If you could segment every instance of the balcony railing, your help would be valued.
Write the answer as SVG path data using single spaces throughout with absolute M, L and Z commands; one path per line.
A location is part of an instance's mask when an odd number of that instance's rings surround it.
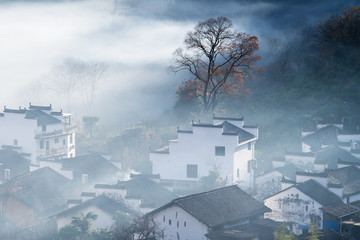
M 44 150 L 38 150 L 37 152 L 37 156 L 40 158 L 46 158 L 61 155 L 67 154 L 67 149 L 66 147 L 63 147 L 59 148 L 52 148 L 48 150 L 42 149 Z
M 56 136 L 69 134 L 75 132 L 76 128 L 76 125 L 69 125 L 71 126 L 66 126 L 62 128 L 64 129 L 49 131 L 41 131 L 35 130 L 35 138 L 40 138 L 52 136 Z

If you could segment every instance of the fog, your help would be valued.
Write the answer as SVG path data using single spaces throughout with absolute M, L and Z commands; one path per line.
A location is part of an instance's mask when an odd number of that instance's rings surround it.
M 350 1 L 343 5 L 340 1 L 317 1 L 316 5 L 309 1 L 296 1 L 290 5 L 285 1 L 177 1 L 173 0 L 151 1 L 3 1 L 0 6 L 0 30 L 2 39 L 0 60 L 2 87 L 3 91 L 0 97 L 0 103 L 16 109 L 19 105 L 26 107 L 30 101 L 37 104 L 52 103 L 54 107 L 79 114 L 83 114 L 80 97 L 73 96 L 71 109 L 66 109 L 64 99 L 58 95 L 54 98 L 54 93 L 49 87 L 48 81 L 52 68 L 68 58 L 90 61 L 105 62 L 109 67 L 102 82 L 96 92 L 93 114 L 101 116 L 104 121 L 115 122 L 123 117 L 139 119 L 144 118 L 153 118 L 162 114 L 172 108 L 176 98 L 175 93 L 177 84 L 187 76 L 169 74 L 166 70 L 174 50 L 181 45 L 186 32 L 191 30 L 196 23 L 207 18 L 223 15 L 231 19 L 238 30 L 259 36 L 261 52 L 266 50 L 266 39 L 275 36 L 284 37 L 284 30 L 288 29 L 292 22 L 298 20 L 312 22 L 316 21 L 325 15 L 351 5 Z M 150 105 L 155 107 L 150 110 Z

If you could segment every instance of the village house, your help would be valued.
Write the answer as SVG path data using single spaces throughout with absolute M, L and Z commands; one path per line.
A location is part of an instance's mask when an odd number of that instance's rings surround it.
M 54 171 L 50 168 L 46 167 L 12 178 L 1 185 L 0 184 L 1 201 L 0 199 L 1 209 L 1 215 L 6 217 L 9 221 L 16 223 L 17 228 L 25 228 L 29 226 L 33 226 L 38 224 L 45 220 L 50 216 L 59 211 L 66 209 L 68 199 L 73 197 L 73 189 L 71 181 Z
M 303 229 L 308 229 L 308 224 L 311 222 L 321 229 L 323 228 L 323 222 L 324 218 L 322 209 L 333 204 L 337 204 L 342 203 L 342 199 L 338 196 L 316 181 L 312 179 L 305 182 L 297 183 L 265 199 L 263 203 L 273 211 L 265 213 L 265 217 L 275 221 L 286 222 L 294 222 L 293 231 L 297 234 L 301 234 Z
M 38 106 L 30 104 L 28 108 L 11 109 L 4 107 L 3 113 L 0 113 L 0 146 L 13 146 L 18 148 L 20 152 L 28 154 L 32 164 L 38 164 L 38 161 L 44 159 L 55 159 L 73 157 L 75 156 L 75 126 L 71 114 L 64 114 L 66 113 L 52 111 L 52 106 Z
M 271 210 L 243 191 L 236 185 L 230 186 L 210 191 L 178 198 L 147 214 L 145 216 L 153 221 L 163 232 L 163 238 L 168 240 L 173 239 L 203 240 L 207 239 L 206 235 L 213 231 L 228 229 L 238 226 L 244 225 L 254 220 L 263 219 L 264 213 Z
M 254 183 L 254 170 L 256 167 L 256 162 L 254 154 L 255 147 L 255 143 L 258 138 L 258 127 L 244 125 L 244 118 L 226 118 L 213 116 L 213 123 L 197 123 L 193 122 L 191 130 L 177 130 L 178 138 L 175 140 L 170 140 L 168 146 L 150 153 L 150 158 L 153 174 L 160 174 L 161 180 L 182 181 L 197 181 L 202 177 L 209 175 L 209 172 L 215 169 L 219 172 L 221 178 L 229 183 L 235 183 L 248 188 L 253 187 Z
M 104 194 L 107 196 L 123 201 L 130 208 L 137 212 L 145 214 L 176 198 L 177 196 L 167 186 L 160 182 L 160 178 L 159 175 L 151 175 L 131 174 L 131 179 L 127 181 L 118 181 L 118 183 L 113 185 L 107 184 L 96 184 L 94 188 L 97 195 Z
M 12 148 L 7 148 L 3 149 L 0 149 L 0 181 L 1 183 L 13 177 L 27 173 L 30 169 L 30 160 L 25 156 Z
M 126 221 L 130 221 L 136 214 L 133 210 L 129 209 L 123 202 L 112 199 L 104 195 L 100 195 L 96 197 L 88 200 L 87 200 L 69 208 L 50 217 L 56 222 L 58 231 L 67 225 L 70 225 L 73 217 L 80 217 L 82 213 L 84 215 L 91 212 L 97 215 L 97 219 L 93 222 L 90 228 L 90 231 L 98 230 L 103 229 L 110 229 L 114 224 L 116 220 L 117 215 L 124 217 L 120 220 Z
M 77 183 L 81 183 L 87 186 L 92 186 L 98 182 L 107 183 L 116 181 L 121 170 L 116 166 L 109 160 L 105 158 L 101 155 L 96 153 L 89 154 L 78 156 L 71 158 L 67 158 L 55 160 L 40 160 L 38 166 L 32 166 L 32 169 L 36 169 L 45 167 L 49 167 L 61 174 L 65 177 Z

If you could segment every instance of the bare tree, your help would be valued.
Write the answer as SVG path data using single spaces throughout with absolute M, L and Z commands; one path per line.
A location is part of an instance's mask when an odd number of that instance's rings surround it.
M 70 104 L 72 97 L 74 93 L 80 93 L 82 97 L 83 103 L 87 113 L 91 114 L 92 108 L 96 94 L 96 90 L 97 90 L 99 86 L 99 82 L 103 79 L 103 75 L 107 68 L 107 64 L 100 62 L 86 62 L 78 60 L 70 59 L 66 59 L 59 65 L 55 66 L 50 77 L 50 87 L 58 93 L 64 95 L 66 99 L 67 104 L 67 108 L 70 109 Z
M 252 69 L 255 62 L 260 59 L 260 56 L 255 55 L 255 51 L 259 49 L 258 38 L 245 33 L 239 33 L 235 31 L 232 22 L 225 17 L 217 17 L 219 18 L 206 20 L 197 24 L 193 31 L 187 33 L 184 41 L 185 47 L 177 49 L 174 53 L 173 58 L 173 64 L 169 70 L 176 72 L 184 70 L 191 74 L 191 78 L 186 85 L 193 87 L 196 86 L 196 97 L 200 98 L 206 112 L 211 111 L 215 109 L 221 96 L 225 94 L 229 94 L 238 92 L 247 76 L 246 69 Z

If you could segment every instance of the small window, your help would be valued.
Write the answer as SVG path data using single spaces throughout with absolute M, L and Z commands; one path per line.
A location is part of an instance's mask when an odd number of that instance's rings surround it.
M 237 170 L 237 178 L 241 177 L 240 176 L 240 173 L 238 168 Z
M 306 212 L 308 212 L 308 208 L 307 204 L 305 208 Z
M 15 146 L 18 145 L 18 140 L 16 139 L 14 139 L 14 144 Z
M 225 156 L 225 146 L 215 146 L 215 155 L 218 156 Z
M 46 131 L 46 125 L 42 125 L 42 130 L 43 132 Z
M 250 141 L 248 144 L 248 150 L 251 150 L 252 145 Z
M 40 149 L 44 149 L 44 141 L 41 140 L 40 143 Z
M 178 214 L 177 210 L 176 212 L 176 216 L 174 217 L 177 218 Z
M 177 228 L 179 228 L 179 219 L 177 222 Z
M 170 226 L 171 224 L 171 220 L 170 218 L 168 222 L 169 224 Z
M 59 143 L 59 138 L 55 138 L 54 142 L 57 143 Z
M 63 139 L 63 145 L 66 145 L 66 141 L 67 140 Z
M 198 176 L 198 166 L 196 165 L 187 165 L 187 178 L 197 178 Z
M 186 221 L 184 221 L 184 227 L 186 227 Z
M 74 143 L 73 142 L 73 134 L 71 134 L 70 137 L 70 144 Z

